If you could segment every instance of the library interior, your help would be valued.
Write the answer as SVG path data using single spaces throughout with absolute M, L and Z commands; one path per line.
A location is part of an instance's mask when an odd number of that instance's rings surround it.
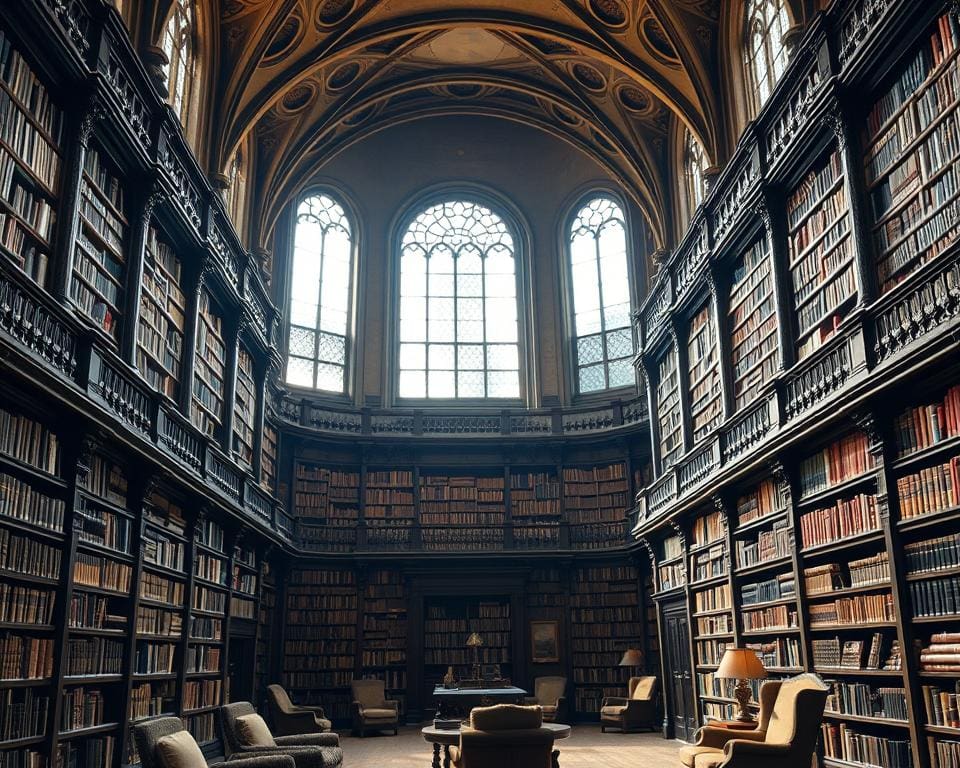
M 0 0 L 0 768 L 638 768 L 960 768 L 960 0 Z

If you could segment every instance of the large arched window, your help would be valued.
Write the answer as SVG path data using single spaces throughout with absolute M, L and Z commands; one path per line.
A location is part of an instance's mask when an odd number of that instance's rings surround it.
M 182 123 L 186 124 L 186 108 L 189 104 L 189 88 L 194 75 L 194 54 L 195 19 L 192 0 L 174 0 L 163 32 L 162 47 L 168 59 L 167 74 L 168 100 L 174 111 L 180 118 Z
M 779 79 L 785 71 L 787 64 L 787 51 L 783 41 L 789 26 L 787 12 L 783 0 L 746 0 L 747 4 L 745 17 L 746 23 L 744 48 L 751 89 L 754 94 L 756 112 L 760 109 L 769 97 Z
M 706 194 L 705 172 L 706 166 L 705 154 L 702 146 L 689 130 L 685 130 L 685 138 L 683 156 L 683 167 L 688 213 L 691 217 L 702 202 Z
M 415 217 L 401 239 L 400 278 L 399 370 L 398 393 L 401 398 L 517 398 L 521 397 L 519 332 L 515 238 L 505 221 L 490 209 L 474 201 L 452 200 L 432 205 Z
M 345 393 L 349 338 L 348 333 L 351 308 L 353 261 L 353 243 L 351 226 L 343 206 L 327 194 L 315 194 L 305 198 L 298 208 L 290 289 L 290 317 L 286 381 L 290 384 L 338 393 Z
M 632 362 L 634 351 L 631 323 L 631 306 L 625 218 L 621 206 L 610 197 L 600 196 L 589 200 L 576 214 L 569 231 L 569 261 L 571 290 L 573 301 L 573 333 L 577 392 L 583 394 L 635 384 L 635 374 Z

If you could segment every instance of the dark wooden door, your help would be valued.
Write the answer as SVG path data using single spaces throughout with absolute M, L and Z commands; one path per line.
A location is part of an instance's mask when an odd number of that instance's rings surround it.
M 672 729 L 674 739 L 691 740 L 696 729 L 696 715 L 694 701 L 694 683 L 691 665 L 689 628 L 685 605 L 682 602 L 663 607 L 664 635 L 667 652 L 667 682 L 666 680 L 668 730 Z

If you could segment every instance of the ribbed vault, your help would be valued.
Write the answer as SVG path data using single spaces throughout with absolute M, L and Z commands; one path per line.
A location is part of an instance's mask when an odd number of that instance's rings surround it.
M 487 114 L 524 122 L 563 138 L 607 169 L 646 214 L 656 241 L 662 243 L 669 231 L 670 197 L 666 188 L 667 136 L 671 112 L 700 139 L 712 160 L 719 161 L 725 145 L 719 113 L 716 55 L 719 0 L 487 0 L 464 2 L 427 0 L 233 0 L 224 5 L 221 28 L 220 111 L 215 120 L 213 160 L 223 168 L 238 146 L 253 137 L 256 200 L 251 230 L 266 238 L 284 205 L 334 153 L 391 123 L 442 114 Z

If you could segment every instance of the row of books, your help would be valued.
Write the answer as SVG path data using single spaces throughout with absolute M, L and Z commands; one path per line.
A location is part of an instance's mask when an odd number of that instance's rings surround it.
M 948 576 L 909 582 L 909 586 L 912 604 L 915 617 L 927 617 L 960 615 L 960 576 Z
M 908 712 L 905 689 L 901 687 L 874 687 L 865 683 L 832 681 L 830 685 L 831 690 L 827 700 L 826 711 L 863 717 L 879 717 L 907 722 Z
M 741 586 L 741 604 L 745 606 L 793 597 L 796 595 L 796 583 L 792 572 L 779 574 L 773 578 L 760 582 L 752 583 Z
M 758 532 L 756 540 L 737 540 L 736 545 L 736 560 L 738 568 L 744 568 L 778 559 L 790 555 L 793 549 L 793 539 L 789 523 L 786 519 L 777 519 L 770 530 Z
M 880 525 L 879 516 L 875 495 L 862 493 L 855 496 L 838 500 L 832 506 L 804 513 L 800 518 L 801 541 L 804 549 L 823 545 L 871 531 L 878 530 Z
M 26 416 L 0 408 L 0 453 L 52 475 L 59 473 L 61 448 L 58 436 L 42 424 Z
M 955 385 L 947 390 L 943 398 L 932 404 L 910 408 L 895 419 L 894 425 L 897 440 L 898 456 L 903 457 L 931 447 L 946 440 L 960 436 L 960 385 Z
M 844 437 L 801 462 L 799 469 L 799 483 L 802 496 L 811 495 L 864 474 L 875 467 L 875 458 L 870 452 L 866 435 L 858 432 Z
M 905 519 L 949 509 L 960 505 L 960 455 L 946 462 L 897 479 L 897 487 L 901 517 Z
M 895 615 L 892 595 L 888 593 L 867 595 L 857 595 L 850 597 L 838 598 L 832 602 L 809 605 L 808 612 L 811 626 L 891 622 L 895 620 Z
M 812 644 L 813 661 L 815 669 L 864 669 L 873 670 L 880 669 L 885 642 L 883 632 L 874 632 L 868 648 L 862 639 L 853 639 L 842 641 L 839 637 L 813 639 Z M 891 648 L 887 663 L 895 658 L 895 649 Z M 867 651 L 865 658 L 863 653 Z

